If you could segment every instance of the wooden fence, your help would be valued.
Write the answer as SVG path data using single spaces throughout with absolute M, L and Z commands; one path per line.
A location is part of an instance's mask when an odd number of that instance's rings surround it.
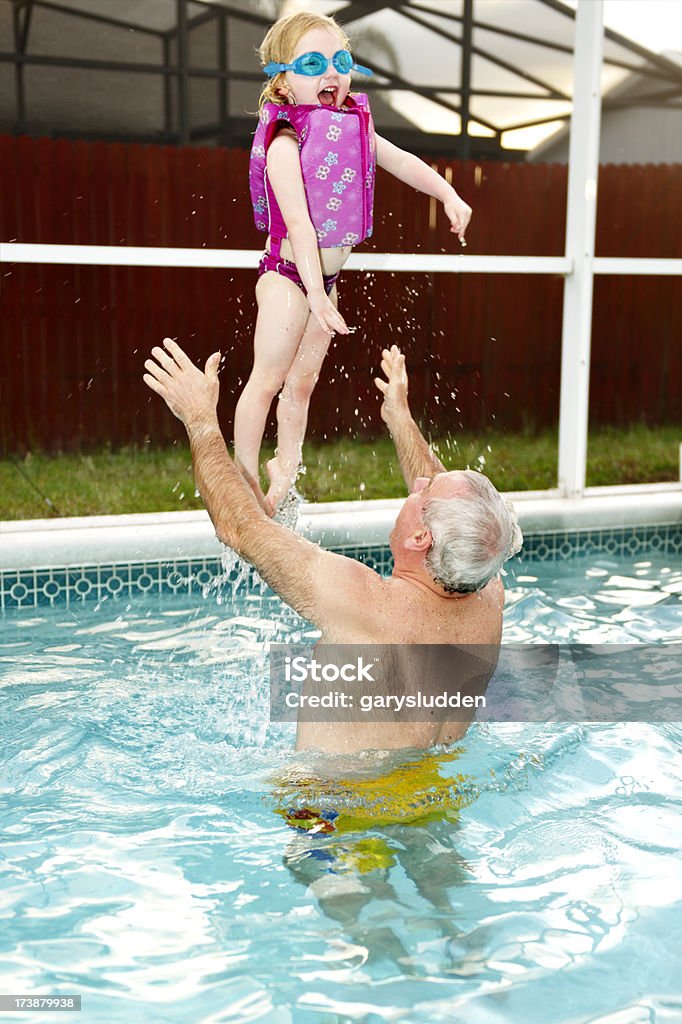
M 0 452 L 87 450 L 103 445 L 165 443 L 182 435 L 177 423 L 141 382 L 143 363 L 152 345 L 170 333 L 198 360 L 217 347 L 229 354 L 222 385 L 221 416 L 229 437 L 233 408 L 251 366 L 256 271 L 21 265 L 3 264 L 0 270 Z M 309 436 L 373 435 L 382 431 L 373 383 L 381 347 L 396 341 L 409 356 L 413 408 L 430 430 L 554 425 L 558 418 L 562 284 L 559 276 L 345 273 L 339 286 L 345 320 L 360 329 L 348 338 L 336 338 L 311 405 Z M 160 147 L 0 136 L 0 240 L 5 241 L 115 245 L 260 248 L 264 239 L 252 225 L 247 189 L 248 154 L 241 150 Z M 597 278 L 595 287 L 590 417 L 592 423 L 681 422 L 682 307 L 679 278 Z M 474 209 L 467 254 L 563 255 L 566 171 L 563 165 L 439 162 Z M 682 166 L 603 166 L 600 171 L 597 253 L 605 256 L 680 257 Z M 380 172 L 377 187 L 375 233 L 365 250 L 435 253 L 460 251 L 441 210 L 430 200 Z

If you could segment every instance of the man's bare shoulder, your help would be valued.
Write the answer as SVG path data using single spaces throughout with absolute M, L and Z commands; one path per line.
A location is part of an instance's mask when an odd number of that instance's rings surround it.
M 320 616 L 324 623 L 323 627 L 328 637 L 333 633 L 339 642 L 374 639 L 388 615 L 390 589 L 389 582 L 373 569 L 354 558 L 325 551 L 324 567 L 326 578 L 324 585 L 319 588 Z
M 505 596 L 504 587 L 500 578 L 495 578 L 480 591 L 468 596 L 463 600 L 452 602 L 452 619 L 457 625 L 460 643 L 499 644 L 501 637 Z
M 355 559 L 326 550 L 262 515 L 245 534 L 246 542 L 242 552 L 280 597 L 303 616 L 324 631 L 340 629 L 346 632 L 367 618 L 369 611 L 376 605 L 386 582 L 377 572 Z
M 483 602 L 493 608 L 499 608 L 504 606 L 505 598 L 505 590 L 501 579 L 498 575 L 486 585 L 480 592 L 480 597 Z

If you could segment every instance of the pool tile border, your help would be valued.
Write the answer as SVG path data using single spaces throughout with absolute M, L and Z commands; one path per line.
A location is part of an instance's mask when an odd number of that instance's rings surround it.
M 634 556 L 640 553 L 682 554 L 682 526 L 678 523 L 631 527 L 605 527 L 597 529 L 548 531 L 543 533 L 529 534 L 524 537 L 524 545 L 519 557 L 523 560 L 530 559 L 538 561 L 555 561 L 576 556 L 601 554 L 615 556 Z
M 11 569 L 0 571 L 0 609 L 41 607 L 60 604 L 66 606 L 87 600 L 97 600 L 146 594 L 178 594 L 202 593 L 222 575 L 226 582 L 236 580 L 238 570 L 234 568 L 227 579 L 219 558 L 205 557 L 167 561 L 133 561 L 121 563 L 28 569 Z M 520 564 L 531 560 L 553 562 L 582 555 L 633 556 L 651 553 L 682 555 L 682 525 L 675 523 L 649 526 L 553 531 L 527 535 L 518 559 Z M 353 545 L 334 549 L 367 564 L 383 574 L 391 570 L 392 558 L 387 547 Z

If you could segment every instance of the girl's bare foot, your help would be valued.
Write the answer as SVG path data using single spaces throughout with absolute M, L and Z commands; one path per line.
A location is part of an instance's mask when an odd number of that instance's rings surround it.
M 273 516 L 279 505 L 286 495 L 293 482 L 291 474 L 285 473 L 282 468 L 276 456 L 266 463 L 266 473 L 270 482 L 267 494 L 265 496 L 265 503 L 264 508 L 268 515 Z

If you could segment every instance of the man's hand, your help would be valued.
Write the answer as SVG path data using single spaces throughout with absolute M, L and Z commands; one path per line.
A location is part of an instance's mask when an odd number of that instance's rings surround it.
M 194 365 L 178 344 L 168 337 L 163 342 L 166 351 L 158 346 L 152 349 L 153 359 L 146 360 L 145 367 L 148 372 L 143 375 L 144 382 L 164 399 L 169 408 L 185 425 L 188 430 L 217 422 L 216 410 L 219 393 L 218 368 L 221 353 L 215 352 L 207 360 L 204 373 Z
M 453 194 L 444 204 L 444 210 L 451 224 L 451 232 L 456 233 L 462 246 L 466 246 L 465 233 L 472 215 L 472 210 L 453 189 Z
M 381 415 L 393 439 L 403 475 L 410 493 L 417 477 L 431 477 L 445 470 L 443 465 L 432 452 L 411 415 L 408 402 L 408 378 L 405 366 L 405 358 L 397 346 L 393 345 L 390 350 L 383 349 L 381 367 L 387 379 L 375 378 L 375 384 L 382 393 L 384 398 L 381 410 Z
M 343 334 L 348 334 L 349 330 L 343 318 L 323 289 L 308 293 L 308 301 L 311 312 L 319 324 L 326 333 L 332 334 L 336 332 Z
M 374 382 L 383 395 L 383 402 L 381 408 L 381 416 L 385 423 L 390 427 L 391 422 L 397 417 L 406 413 L 409 415 L 408 394 L 408 378 L 405 366 L 405 358 L 397 346 L 393 345 L 390 350 L 385 348 L 382 352 L 381 368 L 387 379 L 375 378 Z

